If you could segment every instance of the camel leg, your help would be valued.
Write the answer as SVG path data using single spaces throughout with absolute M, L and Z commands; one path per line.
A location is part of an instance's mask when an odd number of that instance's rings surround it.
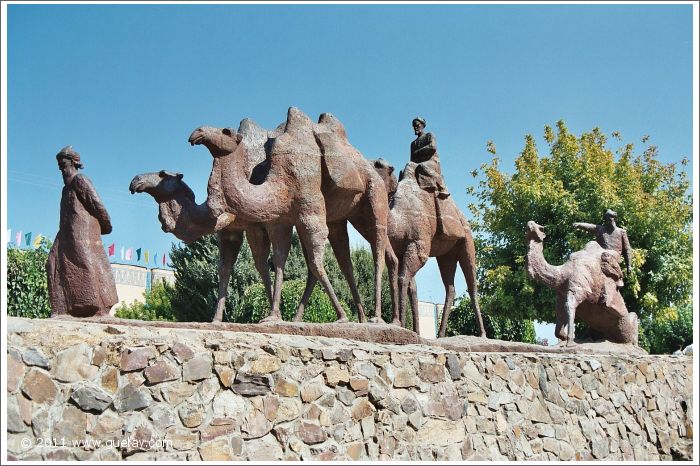
M 280 303 L 284 268 L 289 251 L 291 247 L 292 233 L 292 225 L 271 225 L 268 231 L 273 247 L 273 251 L 272 258 L 275 269 L 275 278 L 272 297 L 272 307 L 269 315 L 260 322 L 276 321 L 281 319 Z
M 354 303 L 358 311 L 358 320 L 362 323 L 366 322 L 365 311 L 357 286 L 354 276 L 351 258 L 349 240 L 346 221 L 332 223 L 328 225 L 329 229 L 328 238 L 342 274 L 345 277 L 351 291 Z
M 319 216 L 308 216 L 301 218 L 297 226 L 298 233 L 307 250 L 309 261 L 306 263 L 309 269 L 322 285 L 331 300 L 336 312 L 338 318 L 336 322 L 348 322 L 347 317 L 335 293 L 329 280 L 323 265 L 324 249 L 324 243 L 328 236 L 328 228 L 323 218 Z
M 408 295 L 412 311 L 413 319 L 414 322 L 418 322 L 419 316 L 418 318 L 419 307 L 417 293 L 417 288 L 416 281 L 414 276 L 409 284 L 408 291 Z M 402 326 L 405 327 L 406 324 L 405 319 L 405 311 L 404 313 L 402 322 Z M 414 329 L 416 326 L 414 323 Z
M 389 281 L 390 292 L 392 301 L 392 321 L 400 321 L 399 290 L 398 284 L 399 266 L 400 262 L 395 253 L 390 243 L 387 241 L 385 252 L 385 262 L 387 266 Z M 384 322 L 380 313 L 375 316 L 377 322 Z
M 555 312 L 556 316 L 555 327 L 555 335 L 558 339 L 562 341 L 566 341 L 566 330 L 568 321 L 568 317 L 566 314 L 566 306 L 565 308 L 566 297 L 564 293 L 557 292 Z
M 413 242 L 408 246 L 401 265 L 398 281 L 400 291 L 399 296 L 399 307 L 401 312 L 405 312 L 408 287 L 417 272 L 427 261 L 429 255 L 425 252 L 425 248 L 421 248 L 418 242 Z M 417 308 L 414 312 L 415 319 L 413 323 L 414 331 L 418 330 Z M 401 320 L 392 322 L 394 325 L 401 325 Z
M 446 255 L 437 257 L 437 260 L 446 295 L 442 315 L 442 317 L 437 337 L 444 337 L 446 332 L 449 316 L 451 312 L 455 294 L 454 281 L 458 260 L 454 254 L 450 253 Z
M 459 263 L 465 277 L 470 298 L 472 309 L 474 313 L 478 329 L 482 338 L 486 338 L 486 334 L 480 309 L 478 295 L 476 255 L 474 241 L 471 233 L 468 228 L 466 232 L 466 238 L 459 244 L 463 246 L 458 257 Z
M 258 227 L 248 228 L 246 234 L 256 269 L 261 277 L 267 296 L 269 305 L 272 306 L 272 287 L 268 263 L 268 258 L 270 250 L 270 240 L 264 228 Z
M 232 268 L 240 251 L 243 240 L 243 232 L 235 231 L 235 232 L 220 230 L 217 235 L 219 250 L 219 257 L 218 272 L 219 278 L 216 310 L 214 315 L 213 322 L 222 322 L 227 292 L 228 284 L 230 279 Z
M 294 319 L 295 323 L 303 320 L 304 311 L 313 291 L 314 287 L 317 282 L 315 277 L 307 266 L 307 276 L 305 289 L 302 296 L 295 315 Z M 309 263 L 309 259 L 308 254 L 304 245 L 302 241 L 301 246 L 306 265 Z
M 567 295 L 565 304 L 566 314 L 568 318 L 568 325 L 567 333 L 566 346 L 574 345 L 575 329 L 575 316 L 577 308 L 580 303 L 580 301 L 573 292 L 569 291 Z

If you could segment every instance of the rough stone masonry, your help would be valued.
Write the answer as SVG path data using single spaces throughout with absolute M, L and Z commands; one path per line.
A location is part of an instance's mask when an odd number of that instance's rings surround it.
M 35 460 L 378 460 L 647 460 L 692 459 L 692 356 L 574 355 L 534 353 L 466 353 L 420 344 L 390 345 L 331 338 L 169 328 L 145 328 L 117 325 L 9 318 L 7 362 L 7 447 L 9 459 Z

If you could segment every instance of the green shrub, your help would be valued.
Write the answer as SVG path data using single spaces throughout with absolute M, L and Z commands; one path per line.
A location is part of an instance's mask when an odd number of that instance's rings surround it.
M 248 287 L 244 293 L 238 313 L 234 316 L 234 322 L 249 323 L 256 323 L 268 315 L 270 308 L 263 285 L 258 283 Z M 312 293 L 304 314 L 304 321 L 320 323 L 336 321 L 337 316 L 329 297 L 317 284 Z M 291 321 L 294 317 L 305 287 L 305 280 L 296 279 L 284 282 L 281 295 L 280 309 L 284 320 Z M 350 319 L 356 319 L 355 315 L 351 315 L 346 303 L 341 301 L 341 305 Z
M 39 247 L 35 249 L 21 249 L 13 247 L 8 247 L 7 278 L 7 294 L 8 316 L 34 318 L 46 318 L 50 316 L 51 310 L 48 294 L 47 276 L 45 268 L 52 243 L 48 239 L 43 238 Z
M 174 288 L 164 281 L 160 281 L 153 285 L 150 290 L 144 292 L 145 300 L 145 304 L 135 300 L 130 304 L 123 303 L 115 309 L 115 316 L 120 318 L 141 320 L 148 321 L 173 321 L 177 320 L 172 310 L 171 303 L 171 298 L 174 292 Z
M 536 343 L 536 338 L 534 324 L 532 320 L 522 319 L 511 319 L 495 315 L 484 313 L 482 309 L 482 317 L 486 333 L 488 338 L 509 341 L 517 341 L 529 343 Z M 469 297 L 465 295 L 459 299 L 452 311 L 449 318 L 446 336 L 465 335 L 479 335 L 476 322 L 475 314 L 472 310 Z

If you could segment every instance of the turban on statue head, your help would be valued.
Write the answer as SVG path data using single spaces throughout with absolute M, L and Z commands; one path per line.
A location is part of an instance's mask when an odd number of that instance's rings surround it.
M 73 163 L 75 167 L 80 169 L 84 167 L 83 166 L 80 160 L 80 155 L 70 146 L 66 146 L 56 155 L 56 159 L 59 160 L 65 158 L 70 159 Z

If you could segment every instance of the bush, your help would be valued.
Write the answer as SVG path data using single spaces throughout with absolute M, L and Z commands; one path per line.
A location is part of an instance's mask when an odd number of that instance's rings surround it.
M 7 280 L 7 293 L 8 315 L 11 316 L 33 318 L 49 318 L 51 310 L 48 294 L 47 276 L 45 268 L 52 243 L 48 239 L 43 238 L 39 247 L 35 249 L 21 249 L 13 247 L 8 247 Z
M 511 319 L 495 315 L 487 314 L 482 311 L 482 317 L 486 333 L 488 338 L 509 341 L 518 341 L 528 343 L 537 343 L 534 325 L 533 321 L 525 319 Z M 446 336 L 467 335 L 479 335 L 475 315 L 472 310 L 469 297 L 465 295 L 459 298 L 450 315 L 446 332 Z
M 115 316 L 120 318 L 141 320 L 148 321 L 173 321 L 177 320 L 172 310 L 171 303 L 171 298 L 174 292 L 174 288 L 164 281 L 160 281 L 152 286 L 151 289 L 144 292 L 145 300 L 145 304 L 134 300 L 133 304 L 122 304 L 115 309 Z
M 238 313 L 233 316 L 235 322 L 246 323 L 256 323 L 269 314 L 270 307 L 262 284 L 254 284 L 247 288 L 243 296 Z M 328 296 L 317 283 L 312 293 L 304 314 L 304 322 L 322 323 L 335 321 L 337 318 L 335 310 Z M 298 279 L 285 281 L 282 288 L 280 307 L 282 318 L 287 321 L 291 321 L 294 317 L 305 287 L 305 280 Z M 350 312 L 346 303 L 341 301 L 341 305 L 350 319 L 356 318 Z
M 641 319 L 640 338 L 640 346 L 652 354 L 656 354 L 671 353 L 677 350 L 682 349 L 693 342 L 693 314 L 691 305 L 685 305 L 677 308 L 668 308 L 666 312 L 660 313 L 654 318 L 648 317 Z

